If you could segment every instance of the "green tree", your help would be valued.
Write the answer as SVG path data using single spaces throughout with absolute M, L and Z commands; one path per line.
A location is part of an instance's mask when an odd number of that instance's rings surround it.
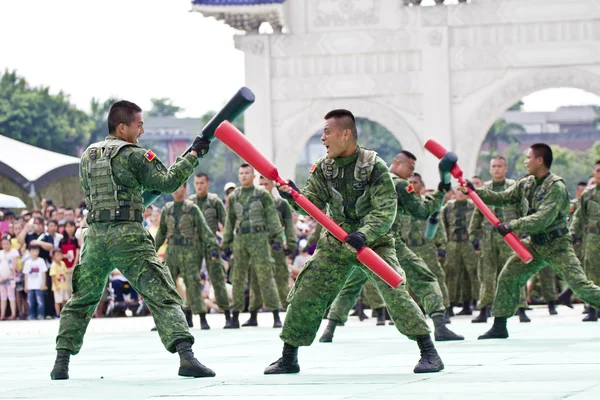
M 102 102 L 100 99 L 92 98 L 90 105 L 90 116 L 94 123 L 94 127 L 91 133 L 91 136 L 89 142 L 91 144 L 103 140 L 108 134 L 107 119 L 110 106 L 118 100 L 112 97 Z
M 523 101 L 519 100 L 518 102 L 514 104 L 510 107 L 509 106 L 508 111 L 520 111 L 522 110 L 522 106 L 524 105 Z
M 489 145 L 489 154 L 493 155 L 497 154 L 498 148 L 498 143 L 503 142 L 510 144 L 515 143 L 519 143 L 519 139 L 514 134 L 525 133 L 525 129 L 520 124 L 510 123 L 503 119 L 497 119 L 489 130 L 483 143 Z
M 69 97 L 61 91 L 56 95 L 50 94 L 50 87 L 31 87 L 24 78 L 17 75 L 16 71 L 9 72 L 7 69 L 0 78 L 0 134 L 45 149 L 65 154 L 76 156 L 79 149 L 86 146 L 89 140 L 94 124 L 89 116 L 69 103 Z
M 168 98 L 151 98 L 152 106 L 147 115 L 154 117 L 167 117 L 174 116 L 179 112 L 184 111 L 184 109 L 176 105 L 174 105 L 172 100 Z

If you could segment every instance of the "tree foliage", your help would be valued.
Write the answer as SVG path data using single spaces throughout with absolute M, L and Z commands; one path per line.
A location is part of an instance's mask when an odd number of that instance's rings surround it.
M 89 142 L 89 144 L 103 140 L 108 134 L 107 118 L 110 107 L 117 99 L 112 97 L 102 102 L 100 99 L 92 98 L 90 105 L 90 117 L 93 121 L 94 125 Z
M 18 76 L 15 70 L 11 72 L 6 70 L 0 78 L 0 134 L 45 149 L 69 155 L 77 156 L 79 148 L 86 146 L 94 126 L 93 122 L 89 116 L 69 103 L 69 98 L 62 91 L 57 94 L 50 94 L 50 87 L 31 87 L 25 78 Z
M 152 106 L 150 110 L 149 109 L 148 115 L 154 117 L 166 117 L 175 116 L 179 112 L 184 111 L 183 108 L 173 104 L 173 101 L 169 98 L 164 97 L 162 98 L 151 98 Z
M 498 149 L 498 143 L 503 142 L 510 144 L 519 142 L 518 138 L 514 135 L 521 133 L 525 133 L 524 127 L 519 124 L 513 123 L 509 123 L 503 119 L 497 119 L 487 133 L 484 143 L 489 145 L 489 154 L 496 154 Z

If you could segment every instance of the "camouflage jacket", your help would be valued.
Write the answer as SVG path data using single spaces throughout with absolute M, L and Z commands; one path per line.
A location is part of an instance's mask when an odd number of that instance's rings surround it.
M 425 220 L 413 219 L 411 216 L 405 215 L 403 219 L 402 238 L 404 240 L 408 247 L 413 247 L 420 246 L 424 244 L 433 243 L 436 248 L 446 249 L 445 248 L 448 241 L 444 224 L 442 218 L 439 219 L 439 224 L 436 230 L 436 233 L 433 240 L 426 239 L 427 221 Z
M 562 228 L 566 228 L 569 209 L 569 199 L 566 187 L 562 179 L 556 175 L 550 173 L 537 181 L 534 176 L 528 176 L 520 180 L 516 184 L 501 192 L 495 192 L 480 188 L 475 191 L 486 204 L 498 207 L 523 204 L 524 200 L 528 211 L 524 217 L 509 221 L 512 230 L 521 233 L 537 234 Z
M 468 230 L 469 234 L 472 238 L 482 238 L 484 228 L 490 231 L 495 231 L 494 227 L 477 208 L 473 213 Z M 492 209 L 498 219 L 502 222 L 506 221 L 507 222 L 517 219 L 521 216 L 520 204 L 511 206 L 499 207 Z M 485 182 L 483 188 L 498 192 L 502 191 L 507 189 L 516 183 L 513 179 L 506 179 L 502 182 L 496 183 L 492 181 Z
M 458 201 L 455 199 L 448 201 L 442 210 L 441 217 L 446 231 L 448 241 L 459 241 L 474 240 L 475 238 L 468 235 L 468 226 L 473 213 L 476 208 L 472 201 L 469 199 L 462 201 Z
M 280 197 L 274 199 L 275 206 L 277 210 L 281 224 L 284 230 L 286 246 L 290 251 L 295 252 L 297 249 L 297 239 L 295 227 L 293 219 L 292 210 L 290 205 Z
M 600 193 L 597 189 L 597 185 L 594 185 L 586 189 L 585 189 L 574 212 L 570 227 L 570 234 L 575 235 L 581 239 L 587 234 L 596 234 L 600 233 Z
M 196 195 L 189 196 L 189 200 L 193 201 L 200 209 L 213 233 L 217 234 L 218 228 L 218 224 L 221 223 L 224 227 L 226 218 L 226 210 L 224 205 L 220 198 L 215 194 L 209 193 L 203 197 L 199 197 Z

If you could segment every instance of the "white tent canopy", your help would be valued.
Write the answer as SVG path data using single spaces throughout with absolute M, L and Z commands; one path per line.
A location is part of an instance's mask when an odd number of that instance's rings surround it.
M 17 141 L 4 136 L 0 135 L 0 174 L 8 177 L 29 193 L 29 197 L 34 197 L 36 189 L 38 190 L 50 183 L 56 180 L 69 176 L 78 175 L 79 162 L 79 158 L 65 155 L 46 150 Z

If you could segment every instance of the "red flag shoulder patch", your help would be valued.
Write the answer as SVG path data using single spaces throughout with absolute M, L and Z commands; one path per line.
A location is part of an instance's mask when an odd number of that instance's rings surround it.
M 575 207 L 574 204 L 571 204 L 570 207 L 570 213 L 573 213 L 575 211 Z
M 148 150 L 145 154 L 144 156 L 149 162 L 153 161 L 153 160 L 156 156 L 154 152 L 152 150 Z
M 316 164 L 313 164 L 311 167 L 309 172 L 312 173 L 316 170 Z
M 414 192 L 414 188 L 412 184 L 410 184 L 406 187 L 406 191 L 409 193 L 410 193 Z

